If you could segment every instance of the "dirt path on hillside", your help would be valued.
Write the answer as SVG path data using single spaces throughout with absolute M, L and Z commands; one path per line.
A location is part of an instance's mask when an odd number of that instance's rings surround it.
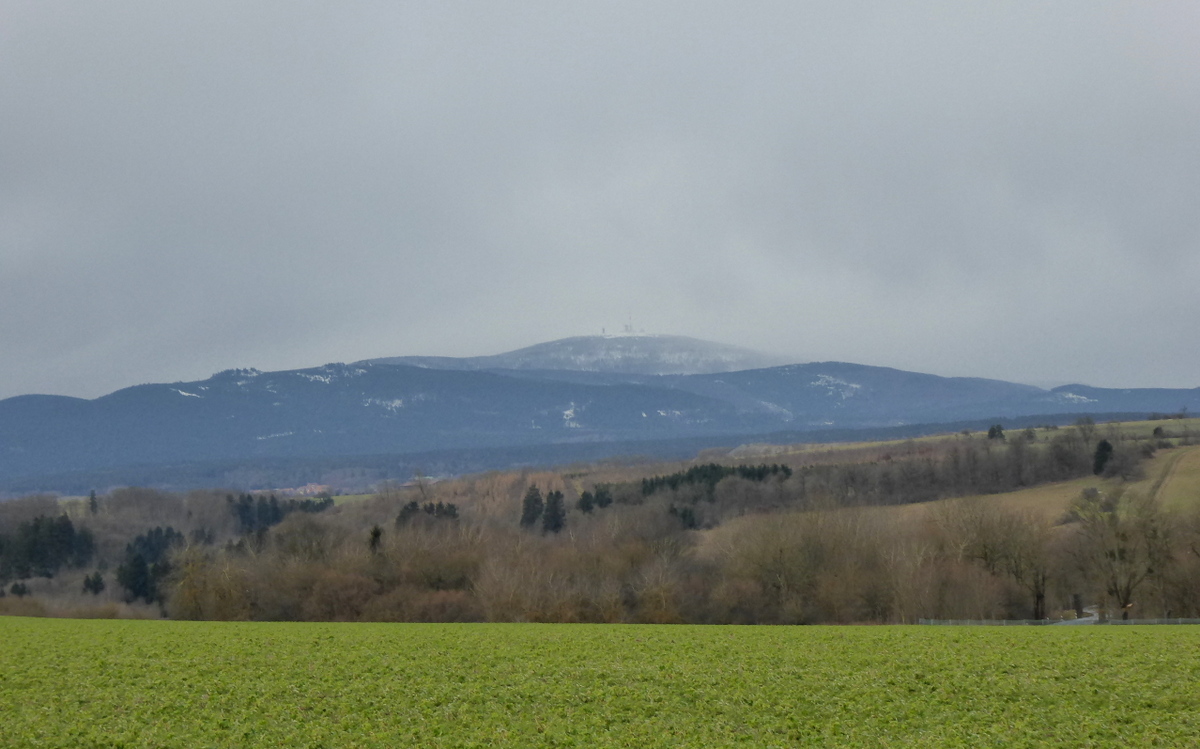
M 1196 446 L 1191 448 L 1179 450 L 1178 454 L 1171 456 L 1151 490 L 1151 498 L 1156 502 L 1161 502 L 1163 489 L 1168 486 L 1176 471 L 1181 461 L 1187 456 L 1191 455 L 1197 451 Z

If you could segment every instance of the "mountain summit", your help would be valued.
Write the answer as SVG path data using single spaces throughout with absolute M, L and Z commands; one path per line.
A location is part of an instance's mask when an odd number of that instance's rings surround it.
M 407 356 L 373 359 L 363 363 L 404 365 L 446 370 L 547 370 L 596 372 L 635 375 L 677 375 L 710 374 L 765 368 L 795 362 L 740 347 L 681 336 L 661 335 L 613 335 L 609 336 L 577 336 L 539 344 L 498 355 L 460 358 Z

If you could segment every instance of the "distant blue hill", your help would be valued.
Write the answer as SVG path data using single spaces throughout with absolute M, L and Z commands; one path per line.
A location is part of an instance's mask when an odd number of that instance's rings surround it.
M 989 379 L 943 377 L 833 361 L 728 371 L 726 367 L 754 359 L 752 352 L 677 337 L 590 338 L 548 343 L 508 355 L 461 360 L 399 358 L 277 372 L 232 369 L 198 382 L 138 385 L 91 400 L 30 394 L 0 401 L 0 488 L 36 485 L 36 477 L 98 471 L 118 482 L 133 469 L 162 477 L 165 466 L 212 462 L 317 461 L 336 457 L 420 454 L 519 448 L 523 461 L 555 460 L 553 446 L 593 444 L 586 455 L 605 455 L 604 444 L 623 451 L 640 442 L 701 444 L 704 439 L 836 429 L 877 429 L 910 425 L 1062 414 L 1200 411 L 1200 389 L 1107 389 L 1073 385 L 1048 390 Z

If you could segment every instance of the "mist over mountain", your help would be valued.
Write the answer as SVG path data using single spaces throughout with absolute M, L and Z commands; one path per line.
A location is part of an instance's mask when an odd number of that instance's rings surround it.
M 637 444 L 727 444 L 786 432 L 789 441 L 814 430 L 878 429 L 988 419 L 998 420 L 1053 415 L 1170 412 L 1200 410 L 1200 389 L 1108 389 L 1071 385 L 1050 390 L 996 380 L 946 377 L 848 363 L 826 362 L 743 368 L 772 358 L 732 346 L 670 336 L 591 337 L 554 341 L 495 356 L 467 358 L 399 357 L 276 372 L 228 370 L 201 381 L 135 386 L 94 399 L 31 395 L 0 400 L 0 485 L 60 489 L 57 478 L 38 485 L 37 477 L 100 472 L 115 484 L 150 474 L 170 483 L 170 469 L 205 462 L 238 464 L 240 473 L 225 482 L 271 484 L 284 479 L 262 467 L 271 461 L 353 464 L 357 456 L 408 456 L 438 452 L 453 466 L 455 451 L 512 450 L 523 464 L 574 458 L 561 447 L 586 445 L 590 458 L 637 452 Z

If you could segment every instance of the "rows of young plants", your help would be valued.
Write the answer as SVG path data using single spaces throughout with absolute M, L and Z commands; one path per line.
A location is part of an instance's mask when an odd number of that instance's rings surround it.
M 524 746 L 997 746 L 1050 745 L 1073 746 L 1189 745 L 1200 732 L 1200 627 L 1041 627 L 1037 628 L 851 627 L 745 627 L 558 625 L 287 624 L 0 619 L 0 704 L 4 705 L 3 743 L 15 746 Z

